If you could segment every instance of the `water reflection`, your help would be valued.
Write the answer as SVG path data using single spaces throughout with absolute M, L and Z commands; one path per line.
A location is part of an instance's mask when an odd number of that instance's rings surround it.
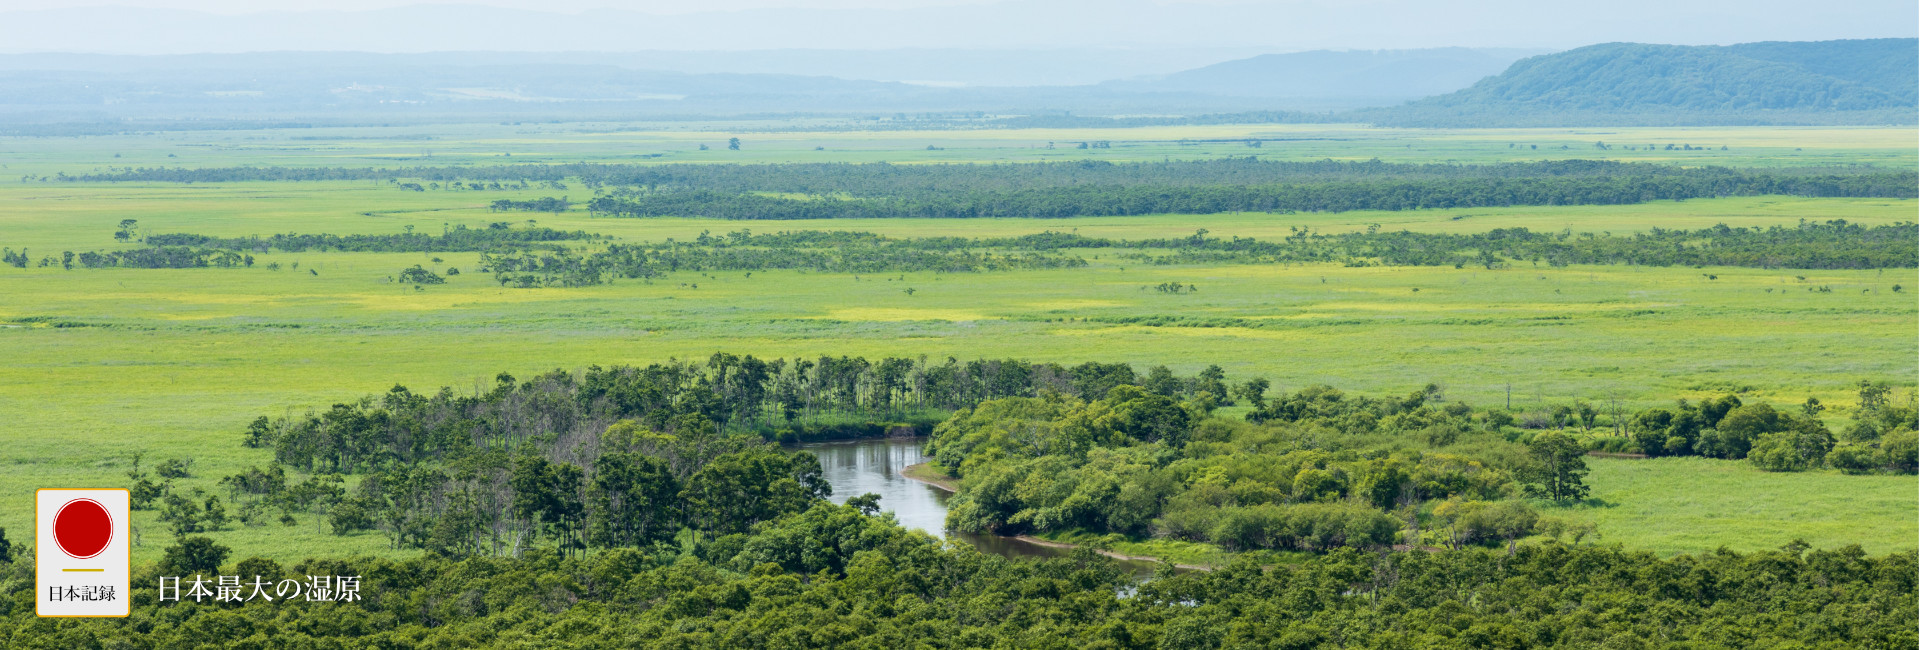
M 1010 557 L 1050 557 L 1068 555 L 1071 550 L 1037 545 L 1008 537 L 944 531 L 949 493 L 936 487 L 907 478 L 900 473 L 904 468 L 926 461 L 922 451 L 925 439 L 871 439 L 856 441 L 805 444 L 797 447 L 819 456 L 825 478 L 834 490 L 830 500 L 839 505 L 852 497 L 867 493 L 880 494 L 882 510 L 892 513 L 903 527 L 922 530 L 935 536 L 965 542 L 985 552 Z M 1154 564 L 1127 560 L 1123 564 L 1144 575 L 1150 574 Z
M 903 527 L 923 530 L 936 536 L 946 536 L 943 530 L 947 509 L 944 503 L 948 494 L 942 490 L 904 477 L 899 473 L 907 466 L 923 462 L 922 439 L 880 439 L 856 441 L 807 444 L 799 447 L 819 457 L 825 478 L 832 487 L 831 501 L 839 505 L 852 497 L 867 493 L 880 494 L 880 508 L 892 513 Z

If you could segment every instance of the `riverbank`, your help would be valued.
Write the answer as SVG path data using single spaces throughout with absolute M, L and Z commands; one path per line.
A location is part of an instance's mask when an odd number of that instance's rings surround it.
M 900 473 L 903 477 L 935 487 L 950 493 L 957 492 L 958 488 L 958 480 L 946 474 L 929 461 L 904 467 Z
M 932 463 L 918 463 L 903 468 L 900 472 L 900 476 L 952 493 L 958 490 L 958 480 L 936 469 Z M 1065 542 L 1052 541 L 1029 535 L 1009 536 L 1009 538 L 1040 547 L 1060 549 L 1077 549 L 1084 545 Z M 1095 549 L 1096 553 L 1109 558 L 1124 561 L 1160 563 L 1167 561 L 1163 558 L 1149 555 L 1133 555 L 1107 549 Z M 1173 562 L 1175 568 L 1187 570 L 1210 571 L 1215 567 L 1208 565 Z

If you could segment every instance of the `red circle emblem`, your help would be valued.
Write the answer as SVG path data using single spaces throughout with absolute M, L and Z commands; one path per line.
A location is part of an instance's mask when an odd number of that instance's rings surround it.
M 77 559 L 87 559 L 102 553 L 113 539 L 114 528 L 112 518 L 104 506 L 93 500 L 82 498 L 67 502 L 54 516 L 53 535 L 57 544 L 64 553 Z

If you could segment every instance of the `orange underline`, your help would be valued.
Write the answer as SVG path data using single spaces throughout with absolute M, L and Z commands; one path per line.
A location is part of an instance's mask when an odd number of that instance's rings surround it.
M 104 569 L 98 568 L 70 568 L 61 570 L 65 572 L 104 572 Z

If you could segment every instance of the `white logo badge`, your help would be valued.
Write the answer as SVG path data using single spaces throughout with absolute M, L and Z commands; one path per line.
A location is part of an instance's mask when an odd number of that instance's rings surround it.
M 129 539 L 130 535 L 129 494 L 126 489 L 41 489 L 36 492 L 36 612 L 41 617 L 124 617 L 130 614 Z

